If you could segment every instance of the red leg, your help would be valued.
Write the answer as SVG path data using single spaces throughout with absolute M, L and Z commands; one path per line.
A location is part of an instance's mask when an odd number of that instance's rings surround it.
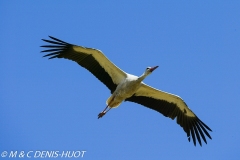
M 110 101 L 106 107 L 102 112 L 98 114 L 98 119 L 104 116 L 111 108 L 110 106 L 109 108 L 109 106 L 114 99 L 114 96 L 111 101 Z M 107 111 L 107 109 L 108 109 L 108 110 Z
M 105 109 L 100 113 L 98 115 L 98 119 L 102 117 L 106 114 L 106 111 L 108 107 L 108 104 Z
M 104 112 L 103 110 L 100 114 L 99 112 L 98 119 L 104 116 L 104 115 L 112 108 L 107 106 L 104 110 Z M 108 107 L 108 110 L 105 109 Z

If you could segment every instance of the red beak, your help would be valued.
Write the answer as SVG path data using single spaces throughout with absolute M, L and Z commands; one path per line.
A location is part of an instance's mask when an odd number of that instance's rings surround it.
M 151 72 L 155 70 L 155 69 L 159 67 L 157 66 L 153 67 L 150 69 Z

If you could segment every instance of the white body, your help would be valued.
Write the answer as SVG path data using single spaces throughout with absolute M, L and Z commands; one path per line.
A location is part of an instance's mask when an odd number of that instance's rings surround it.
M 113 93 L 108 99 L 107 102 L 106 102 L 109 107 L 114 108 L 118 107 L 122 102 L 123 101 L 128 98 L 132 96 L 138 90 L 141 85 L 141 78 L 138 77 L 133 75 L 127 74 L 127 77 L 118 85 L 116 89 Z

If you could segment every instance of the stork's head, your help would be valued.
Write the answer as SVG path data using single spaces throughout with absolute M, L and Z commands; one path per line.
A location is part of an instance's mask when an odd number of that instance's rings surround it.
M 147 67 L 144 74 L 147 75 L 151 74 L 157 67 L 158 69 L 158 66 L 154 66 L 156 67 Z

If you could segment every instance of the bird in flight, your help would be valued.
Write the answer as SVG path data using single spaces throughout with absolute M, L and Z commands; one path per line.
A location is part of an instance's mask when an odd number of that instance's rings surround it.
M 113 63 L 99 50 L 92 48 L 85 47 L 71 44 L 58 39 L 50 36 L 50 40 L 44 39 L 41 39 L 49 44 L 40 46 L 46 49 L 40 52 L 49 53 L 42 57 L 49 57 L 49 59 L 59 58 L 63 58 L 71 60 L 76 62 L 83 67 L 89 71 L 104 84 L 108 87 L 112 95 L 107 99 L 106 103 L 107 105 L 103 111 L 98 114 L 98 118 L 102 118 L 110 109 L 118 107 L 123 101 L 128 101 L 137 103 L 156 111 L 173 120 L 176 118 L 176 122 L 181 126 L 186 133 L 189 141 L 192 139 L 195 146 L 196 146 L 196 138 L 201 147 L 202 145 L 202 139 L 207 145 L 207 139 L 206 141 L 205 134 L 208 138 L 212 139 L 208 131 L 212 131 L 205 123 L 200 120 L 179 96 L 162 91 L 154 88 L 144 83 L 143 84 L 143 80 L 155 70 L 158 66 L 151 67 L 147 67 L 142 75 L 140 77 L 125 72 L 119 68 Z

